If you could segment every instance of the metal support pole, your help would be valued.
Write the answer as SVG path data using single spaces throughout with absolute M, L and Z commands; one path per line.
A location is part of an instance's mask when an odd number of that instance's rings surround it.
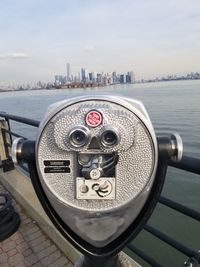
M 74 267 L 112 267 L 130 267 L 132 266 L 130 262 L 124 257 L 123 257 L 121 253 L 120 254 L 108 257 L 107 258 L 103 257 L 102 258 L 98 257 L 92 257 L 82 256 L 78 262 L 77 263 L 76 262 Z

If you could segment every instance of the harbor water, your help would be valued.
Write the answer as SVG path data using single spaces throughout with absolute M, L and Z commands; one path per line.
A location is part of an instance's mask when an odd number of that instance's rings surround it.
M 81 89 L 40 90 L 32 91 L 24 91 L 4 92 L 0 93 L 0 111 L 4 111 L 8 113 L 39 120 L 43 117 L 46 109 L 49 105 L 57 101 L 66 99 L 76 95 L 93 95 L 98 93 L 107 94 L 119 94 L 137 99 L 143 102 L 149 114 L 157 134 L 178 132 L 182 137 L 184 145 L 184 154 L 200 158 L 200 80 L 193 80 L 191 81 L 182 81 L 151 83 L 122 85 L 117 85 L 97 88 Z M 200 228 L 197 222 L 187 217 L 158 204 L 156 209 L 149 223 L 188 246 L 196 250 L 200 249 Z M 194 209 L 200 211 L 200 178 L 196 175 L 170 168 L 169 167 L 164 188 L 161 194 Z M 132 242 L 157 259 L 164 266 L 169 267 L 182 266 L 183 262 L 187 257 L 167 246 L 163 242 L 158 241 L 149 234 L 144 231 Z M 35 140 L 37 129 L 13 122 L 11 125 L 18 133 Z M 141 262 L 144 266 L 148 266 Z

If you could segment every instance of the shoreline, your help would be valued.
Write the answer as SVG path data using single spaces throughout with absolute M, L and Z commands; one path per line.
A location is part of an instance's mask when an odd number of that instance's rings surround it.
M 68 89 L 74 90 L 79 89 L 86 89 L 90 88 L 91 89 L 99 87 L 114 86 L 114 85 L 119 86 L 129 85 L 140 84 L 150 84 L 157 83 L 155 84 L 162 83 L 174 82 L 191 81 L 200 81 L 200 79 L 179 79 L 175 80 L 165 80 L 155 81 L 153 80 L 141 82 L 136 82 L 131 84 L 129 83 L 120 84 L 122 83 L 113 84 L 107 84 L 99 86 L 93 87 L 89 86 L 85 87 L 72 87 L 65 85 L 67 86 L 63 86 L 60 88 L 53 87 L 51 88 L 42 88 L 24 89 L 20 89 L 22 88 L 16 89 L 1 89 L 0 87 L 0 93 L 14 92 L 23 91 L 31 91 L 48 90 L 59 90 L 59 91 L 63 89 L 63 90 Z

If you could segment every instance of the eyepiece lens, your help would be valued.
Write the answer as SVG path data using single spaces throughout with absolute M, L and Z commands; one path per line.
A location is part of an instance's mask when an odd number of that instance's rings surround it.
M 85 145 L 86 141 L 87 141 L 87 137 L 85 132 L 81 130 L 76 130 L 70 135 L 70 139 L 73 145 L 77 146 L 81 146 Z
M 108 130 L 104 132 L 102 136 L 102 143 L 107 146 L 112 146 L 116 144 L 118 140 L 118 138 L 115 132 L 111 130 Z

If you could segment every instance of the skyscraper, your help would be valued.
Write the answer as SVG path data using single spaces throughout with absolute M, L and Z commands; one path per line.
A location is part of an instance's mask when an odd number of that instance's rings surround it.
M 135 78 L 134 73 L 133 71 L 130 71 L 130 83 L 134 83 L 135 82 Z
M 85 82 L 88 80 L 88 73 L 86 69 L 85 68 L 81 68 L 81 79 L 84 83 Z
M 71 68 L 70 63 L 67 63 L 67 82 L 71 81 L 71 77 L 72 79 L 71 74 Z
M 117 82 L 117 76 L 116 72 L 113 72 L 112 75 L 113 84 L 116 84 Z
M 120 83 L 126 83 L 126 74 L 121 74 L 120 77 Z

